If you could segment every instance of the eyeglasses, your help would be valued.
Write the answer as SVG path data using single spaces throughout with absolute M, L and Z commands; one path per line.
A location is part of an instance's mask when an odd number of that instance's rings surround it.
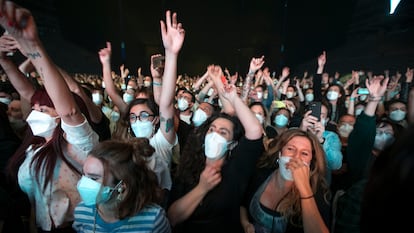
M 149 112 L 143 111 L 141 112 L 140 112 L 138 116 L 134 113 L 130 113 L 130 121 L 131 123 L 135 123 L 138 118 L 141 122 L 148 121 L 150 117 L 154 117 L 156 115 L 152 114 L 147 113 Z

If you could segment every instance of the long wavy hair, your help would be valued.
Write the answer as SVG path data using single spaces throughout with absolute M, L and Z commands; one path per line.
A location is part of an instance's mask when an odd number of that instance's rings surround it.
M 219 118 L 223 118 L 228 120 L 233 123 L 233 141 L 239 141 L 244 133 L 244 129 L 239 119 L 235 116 L 231 116 L 225 113 L 216 113 L 211 116 L 201 125 L 195 128 L 186 143 L 183 149 L 180 157 L 180 161 L 175 176 L 175 178 L 188 185 L 189 189 L 193 187 L 198 183 L 200 174 L 204 169 L 206 164 L 205 163 L 206 159 L 204 151 L 204 142 L 205 136 L 212 122 Z M 229 158 L 228 154 L 232 152 L 230 149 L 227 153 L 227 159 Z
M 28 129 L 21 145 L 10 159 L 7 166 L 7 174 L 10 182 L 17 184 L 17 176 L 20 165 L 23 163 L 26 157 L 26 151 L 31 145 L 33 150 L 39 149 L 34 156 L 31 162 L 31 166 L 34 166 L 35 175 L 36 181 L 40 184 L 44 181 L 42 189 L 45 190 L 48 184 L 53 180 L 54 170 L 59 159 L 66 163 L 71 170 L 80 175 L 82 174 L 78 169 L 69 162 L 63 154 L 63 145 L 67 143 L 64 137 L 64 132 L 61 128 L 61 123 L 59 122 L 54 131 L 51 140 L 47 142 L 41 137 L 34 136 L 30 129 Z M 35 104 L 43 105 L 54 108 L 54 105 L 47 93 L 43 88 L 35 92 L 31 99 L 32 106 Z M 81 98 L 77 94 L 72 93 L 75 100 L 79 108 L 89 122 L 90 122 L 89 114 L 86 106 Z
M 316 136 L 311 133 L 295 128 L 287 130 L 270 143 L 268 149 L 259 160 L 257 164 L 257 168 L 263 168 L 278 169 L 278 163 L 279 153 L 286 144 L 294 137 L 305 137 L 310 141 L 312 148 L 312 158 L 310 164 L 310 182 L 313 194 L 315 194 L 319 191 L 321 191 L 327 204 L 329 203 L 330 195 L 329 187 L 325 177 L 326 177 L 326 166 L 325 153 Z M 277 210 L 284 216 L 288 218 L 291 223 L 297 226 L 301 226 L 301 202 L 299 192 L 294 185 L 291 190 L 281 202 Z
M 152 155 L 155 150 L 149 143 L 148 138 L 132 138 L 124 141 L 116 140 L 109 140 L 102 142 L 94 147 L 89 156 L 93 156 L 102 162 L 104 169 L 104 184 L 108 185 L 109 180 L 109 174 L 113 175 L 113 183 L 109 186 L 113 187 L 121 181 L 126 186 L 125 195 L 121 201 L 114 197 L 118 194 L 118 190 L 113 191 L 113 196 L 108 202 L 104 204 L 116 208 L 120 219 L 133 216 L 140 211 L 146 206 L 154 203 L 159 204 L 161 201 L 162 193 L 161 188 L 159 188 L 157 176 L 148 166 L 144 157 L 148 157 Z

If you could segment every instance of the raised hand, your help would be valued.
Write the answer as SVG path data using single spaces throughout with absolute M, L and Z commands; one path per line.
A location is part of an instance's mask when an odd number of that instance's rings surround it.
M 111 44 L 110 42 L 106 42 L 106 47 L 101 49 L 98 53 L 99 55 L 100 61 L 102 64 L 110 62 L 108 63 L 110 63 L 111 54 L 112 52 L 111 48 Z
M 182 26 L 182 24 L 177 21 L 177 13 L 174 12 L 171 18 L 171 13 L 170 11 L 166 11 L 166 21 L 165 23 L 162 19 L 160 22 L 161 26 L 161 33 L 164 47 L 166 51 L 166 52 L 170 52 L 174 54 L 178 54 L 183 44 L 185 36 L 185 31 Z
M 252 58 L 250 64 L 249 69 L 249 73 L 251 72 L 255 72 L 262 67 L 265 61 L 264 60 L 264 56 L 259 57 L 261 58 Z

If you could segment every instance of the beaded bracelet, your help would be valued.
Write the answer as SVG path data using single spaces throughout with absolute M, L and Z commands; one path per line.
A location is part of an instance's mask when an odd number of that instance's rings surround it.
M 370 94 L 369 99 L 369 101 L 376 102 L 382 101 L 383 100 L 383 96 L 371 96 Z
M 305 197 L 300 197 L 300 199 L 310 199 L 314 197 L 313 193 L 312 195 Z

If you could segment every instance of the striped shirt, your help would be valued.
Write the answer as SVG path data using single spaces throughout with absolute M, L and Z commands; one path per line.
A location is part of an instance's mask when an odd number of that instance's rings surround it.
M 75 220 L 72 227 L 79 233 L 105 233 L 114 232 L 121 233 L 126 232 L 133 233 L 168 233 L 172 231 L 164 209 L 156 204 L 147 206 L 135 215 L 136 216 L 126 218 L 112 223 L 108 223 L 103 220 L 97 212 L 96 206 L 86 206 L 82 201 L 75 209 Z

